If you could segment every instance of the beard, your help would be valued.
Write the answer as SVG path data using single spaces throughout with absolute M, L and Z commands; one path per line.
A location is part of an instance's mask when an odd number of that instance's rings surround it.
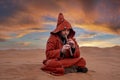
M 62 34 L 60 31 L 58 34 L 60 38 L 65 39 L 67 38 L 69 34 Z

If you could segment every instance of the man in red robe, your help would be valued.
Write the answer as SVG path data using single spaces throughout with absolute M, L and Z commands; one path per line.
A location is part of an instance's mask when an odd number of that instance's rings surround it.
M 43 65 L 44 64 L 42 68 L 41 68 L 42 70 L 54 75 L 62 75 L 66 73 L 75 72 L 81 72 L 85 73 L 89 70 L 86 67 L 86 63 L 85 59 L 80 57 L 80 50 L 78 45 L 74 38 L 73 38 L 75 34 L 75 32 L 72 28 L 70 23 L 66 20 L 65 20 L 63 15 L 61 12 L 58 17 L 58 22 L 55 30 L 52 31 L 50 36 L 47 42 L 46 49 L 46 60 L 43 61 Z

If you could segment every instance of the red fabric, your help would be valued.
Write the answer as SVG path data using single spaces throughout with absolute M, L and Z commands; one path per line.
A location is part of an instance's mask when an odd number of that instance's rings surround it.
M 51 34 L 47 42 L 46 49 L 46 60 L 43 61 L 44 66 L 41 69 L 45 71 L 54 75 L 63 75 L 64 73 L 64 68 L 69 67 L 74 65 L 82 67 L 85 67 L 86 63 L 86 61 L 82 58 L 80 58 L 80 50 L 78 45 L 74 38 L 73 38 L 75 33 L 72 28 L 69 22 L 65 20 L 63 15 L 61 12 L 58 17 L 58 21 L 57 26 L 55 30 L 51 32 Z M 62 49 L 63 45 L 63 44 L 58 35 L 57 34 L 59 31 L 64 30 L 65 26 L 68 29 L 70 29 L 70 33 L 68 37 L 74 40 L 76 46 L 75 47 L 75 51 L 73 57 L 74 58 L 70 58 L 70 52 L 68 51 L 65 56 L 64 58 L 60 57 L 60 50 Z

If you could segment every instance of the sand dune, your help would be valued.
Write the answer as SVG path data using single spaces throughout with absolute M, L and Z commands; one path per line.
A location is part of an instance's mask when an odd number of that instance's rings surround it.
M 85 58 L 86 58 L 87 62 L 87 66 L 89 70 L 88 73 L 84 74 L 85 73 L 70 73 L 63 76 L 54 76 L 46 73 L 41 70 L 40 69 L 41 65 L 42 67 L 42 62 L 44 58 L 45 60 L 45 50 L 41 49 L 27 50 L 1 50 L 0 53 L 0 80 L 120 80 L 120 47 L 118 46 L 110 48 L 95 48 L 97 47 L 92 48 L 88 47 L 84 47 L 80 48 L 81 50 L 81 56 Z

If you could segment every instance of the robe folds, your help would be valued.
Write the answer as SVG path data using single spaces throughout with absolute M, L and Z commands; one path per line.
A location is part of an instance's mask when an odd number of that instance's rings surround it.
M 86 62 L 85 59 L 80 56 L 80 49 L 74 37 L 75 33 L 75 32 L 72 28 L 70 23 L 66 20 L 65 20 L 63 15 L 61 12 L 58 17 L 58 22 L 55 30 L 53 30 L 50 34 L 50 36 L 47 42 L 46 47 L 46 53 L 45 51 L 46 58 L 47 59 L 43 60 L 43 65 L 41 69 L 44 71 L 54 75 L 61 75 L 65 74 L 65 68 L 67 68 L 73 66 L 84 67 L 86 66 Z M 68 36 L 67 37 L 68 39 L 72 39 L 75 43 L 75 50 L 72 57 L 71 58 L 70 51 L 71 50 L 67 50 L 65 54 L 63 55 L 65 56 L 61 56 L 61 50 L 64 44 L 63 43 L 58 34 L 61 31 L 65 29 L 69 29 L 70 31 Z
M 72 58 L 70 56 L 70 51 L 67 51 L 67 52 L 64 57 L 61 57 L 60 55 L 60 51 L 63 45 L 63 44 L 59 38 L 58 36 L 53 35 L 52 34 L 48 40 L 46 50 L 46 58 L 43 62 L 44 65 L 43 66 L 41 69 L 51 74 L 56 75 L 62 75 L 66 72 L 65 71 L 64 69 L 68 67 L 73 66 L 73 65 L 81 67 L 85 67 L 86 63 L 85 59 L 81 57 L 80 59 L 80 49 L 75 40 L 73 39 L 74 40 L 76 45 L 75 47 L 75 51 Z

